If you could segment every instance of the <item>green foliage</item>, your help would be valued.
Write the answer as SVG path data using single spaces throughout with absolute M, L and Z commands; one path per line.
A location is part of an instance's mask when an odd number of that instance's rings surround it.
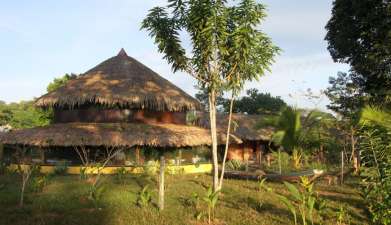
M 155 161 L 152 160 L 148 161 L 148 162 L 144 164 L 143 168 L 144 174 L 148 176 L 152 176 L 156 175 L 156 174 L 158 171 L 160 166 L 158 161 Z
M 362 110 L 360 122 L 363 126 L 361 133 L 361 139 L 359 146 L 361 151 L 363 170 L 363 194 L 365 198 L 374 223 L 385 224 L 391 224 L 391 191 L 391 137 L 391 128 L 390 124 L 391 120 L 391 113 L 385 109 L 384 110 L 372 107 L 367 107 Z
M 232 170 L 241 171 L 245 169 L 245 165 L 242 161 L 238 160 L 234 160 L 236 159 L 232 160 L 229 160 L 226 164 L 226 168 L 229 168 L 227 169 Z
M 248 89 L 246 92 L 247 96 L 244 96 L 236 100 L 233 107 L 233 112 L 236 113 L 259 114 L 275 114 L 279 112 L 288 105 L 279 97 L 275 97 L 270 95 L 270 93 L 261 93 L 256 89 Z M 229 100 L 225 100 L 223 103 L 224 111 L 229 113 Z
M 77 76 L 78 75 L 72 73 L 70 74 L 66 74 L 63 76 L 59 78 L 55 78 L 52 82 L 48 84 L 47 88 L 47 92 L 51 92 L 54 91 L 63 86 L 70 80 L 76 78 Z
M 207 211 L 208 217 L 208 223 L 210 224 L 211 222 L 214 218 L 214 213 L 215 207 L 217 203 L 219 195 L 219 191 L 217 191 L 213 192 L 212 188 L 210 186 L 207 191 L 205 196 L 202 198 L 205 203 L 207 204 L 208 208 L 208 213 Z
M 290 155 L 288 153 L 280 151 L 274 151 L 270 154 L 272 154 L 272 158 L 274 159 L 271 165 L 272 169 L 276 171 L 280 171 L 281 168 L 281 172 L 288 171 L 292 170 L 291 169 L 290 159 Z
M 67 173 L 68 167 L 68 163 L 65 161 L 60 161 L 56 163 L 54 169 L 53 174 L 56 175 L 66 175 Z
M 237 96 L 247 81 L 257 80 L 270 70 L 273 59 L 279 50 L 272 42 L 270 38 L 259 29 L 259 25 L 266 16 L 264 6 L 254 0 L 243 0 L 237 4 L 229 4 L 225 1 L 215 0 L 208 1 L 198 0 L 193 1 L 169 0 L 167 7 L 153 7 L 142 23 L 141 28 L 147 30 L 157 46 L 159 51 L 172 67 L 173 71 L 185 71 L 196 79 L 200 88 L 207 90 L 210 114 L 212 145 L 212 156 L 215 169 L 217 166 L 217 147 L 216 110 L 216 95 L 224 91 L 231 92 L 233 97 Z M 191 54 L 187 54 L 181 42 L 180 34 L 184 34 L 190 41 Z M 216 168 L 213 172 L 213 186 L 216 190 L 218 186 L 218 172 Z
M 80 180 L 86 180 L 88 177 L 87 171 L 87 167 L 80 167 L 79 174 Z
M 32 178 L 30 186 L 29 186 L 32 192 L 36 192 L 37 193 L 42 192 L 44 187 L 48 184 L 49 178 L 48 176 L 37 176 Z
M 137 205 L 142 208 L 144 208 L 148 207 L 152 200 L 152 193 L 149 189 L 149 185 L 147 185 L 143 187 L 143 189 L 139 192 L 137 201 Z
M 339 209 L 336 214 L 337 221 L 337 225 L 349 225 L 350 223 L 350 217 L 348 213 L 346 211 L 345 207 L 341 205 L 340 207 L 339 205 Z
M 51 117 L 51 112 L 41 110 L 34 107 L 34 101 L 22 101 L 18 103 L 12 103 L 8 104 L 0 103 L 0 125 L 4 125 L 8 124 L 14 128 L 30 128 L 38 126 L 43 126 L 49 124 Z
M 301 165 L 302 161 L 302 153 L 301 149 L 295 148 L 292 153 L 292 159 L 293 165 L 295 169 L 300 169 L 302 164 Z
M 355 83 L 353 79 L 352 74 L 350 74 L 339 72 L 336 77 L 330 77 L 329 82 L 330 86 L 326 89 L 325 94 L 329 99 L 331 103 L 327 107 L 333 111 L 341 115 L 345 118 L 349 118 L 352 119 L 356 117 L 364 102 L 362 91 L 359 86 L 359 85 Z
M 103 184 L 98 182 L 98 183 L 93 184 L 89 186 L 88 194 L 88 198 L 93 204 L 95 208 L 99 208 L 100 203 L 106 190 L 104 185 Z
M 313 191 L 313 183 L 306 177 L 301 177 L 301 181 L 300 184 L 301 188 L 299 189 L 294 185 L 287 182 L 284 182 L 285 187 L 289 190 L 289 198 L 282 195 L 278 195 L 280 200 L 290 211 L 294 218 L 294 224 L 297 225 L 297 211 L 300 215 L 302 220 L 302 225 L 307 225 L 307 219 L 313 224 L 314 220 L 314 212 L 316 201 L 316 197 Z
M 126 176 L 128 173 L 128 172 L 125 167 L 121 167 L 115 170 L 115 178 L 118 183 L 124 184 L 126 180 Z
M 389 97 L 391 84 L 390 73 L 391 48 L 390 33 L 391 22 L 385 18 L 391 18 L 391 2 L 388 0 L 362 0 L 358 1 L 344 0 L 336 0 L 333 4 L 332 15 L 326 27 L 327 33 L 325 38 L 328 43 L 328 49 L 335 62 L 350 63 L 353 79 L 357 85 L 359 85 L 372 100 L 381 104 L 390 101 Z
M 0 175 L 3 175 L 8 173 L 8 165 L 4 162 L 0 161 Z

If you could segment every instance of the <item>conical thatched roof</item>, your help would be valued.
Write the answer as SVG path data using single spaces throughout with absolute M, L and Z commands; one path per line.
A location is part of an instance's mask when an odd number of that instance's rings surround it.
M 8 133 L 0 134 L 0 143 L 8 145 L 21 145 L 45 147 L 58 146 L 64 147 L 81 146 L 120 146 L 124 147 L 141 146 L 174 147 L 186 147 L 206 145 L 211 145 L 210 130 L 199 127 L 183 125 L 165 124 L 122 123 L 65 123 L 63 124 L 54 124 L 47 126 L 12 131 Z M 225 143 L 225 135 L 219 132 L 218 137 L 220 143 Z M 242 143 L 239 138 L 232 136 L 231 141 L 234 143 Z
M 37 99 L 36 105 L 40 107 L 57 107 L 55 108 L 68 107 L 72 108 L 85 104 L 100 104 L 108 106 L 117 106 L 129 108 L 147 109 L 153 111 L 183 111 L 201 109 L 200 103 L 195 99 L 176 86 L 133 58 L 128 56 L 122 48 L 118 55 L 107 60 L 80 76 L 71 80 L 64 86 Z

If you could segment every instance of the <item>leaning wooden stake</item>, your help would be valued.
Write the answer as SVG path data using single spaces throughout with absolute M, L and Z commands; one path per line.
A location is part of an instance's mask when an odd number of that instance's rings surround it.
M 160 161 L 160 166 L 159 183 L 159 203 L 158 201 L 159 210 L 163 210 L 164 208 L 164 179 L 165 163 L 164 156 L 161 156 Z
M 345 152 L 341 151 L 341 185 L 343 184 L 344 180 L 344 153 Z

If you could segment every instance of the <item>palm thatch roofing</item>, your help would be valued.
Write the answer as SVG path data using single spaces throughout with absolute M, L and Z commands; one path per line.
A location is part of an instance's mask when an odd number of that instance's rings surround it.
M 58 146 L 64 147 L 81 146 L 120 146 L 124 147 L 141 146 L 168 147 L 186 147 L 206 145 L 211 145 L 210 130 L 194 126 L 167 124 L 120 123 L 62 123 L 46 126 L 27 129 L 15 130 L 8 133 L 0 134 L 0 143 L 8 145 L 21 145 L 45 147 Z M 225 135 L 219 133 L 219 143 L 225 143 Z M 242 143 L 239 138 L 234 136 L 231 139 L 233 143 Z
M 109 106 L 118 106 L 128 108 L 147 109 L 153 111 L 177 111 L 198 110 L 202 108 L 200 103 L 195 99 L 176 86 L 133 58 L 128 56 L 122 48 L 118 55 L 111 58 L 105 61 L 83 74 L 74 79 L 68 81 L 66 85 L 52 92 L 46 94 L 37 99 L 36 106 L 47 108 L 52 107 L 60 108 L 65 107 L 73 108 L 85 104 L 99 104 Z
M 270 126 L 264 126 L 260 127 L 259 125 L 261 121 L 267 117 L 267 115 L 249 115 L 238 113 L 233 113 L 232 118 L 231 132 L 234 136 L 239 138 L 243 141 L 267 141 L 271 140 L 274 130 L 274 128 Z M 225 133 L 227 129 L 228 123 L 228 114 L 217 114 L 217 126 L 219 131 Z M 198 123 L 201 127 L 209 127 L 209 116 L 205 113 L 199 112 L 196 116 L 199 118 Z

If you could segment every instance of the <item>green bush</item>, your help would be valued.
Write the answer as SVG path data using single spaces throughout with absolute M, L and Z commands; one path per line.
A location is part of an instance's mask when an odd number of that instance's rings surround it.
M 68 165 L 66 161 L 59 161 L 61 162 L 57 162 L 54 168 L 53 174 L 54 173 L 56 175 L 65 175 L 67 173 Z
M 128 172 L 125 167 L 121 167 L 115 170 L 115 180 L 119 183 L 123 184 L 125 183 L 125 179 Z
M 8 167 L 6 163 L 4 162 L 0 162 L 0 175 L 3 175 L 8 173 Z
M 230 169 L 228 170 L 233 170 L 240 171 L 245 170 L 245 165 L 242 161 L 238 160 L 229 160 L 226 164 L 226 168 Z
M 48 176 L 36 176 L 38 177 L 33 177 L 33 180 L 32 178 L 30 188 L 32 192 L 37 192 L 35 193 L 42 192 L 44 187 L 47 185 L 48 181 Z
M 137 205 L 142 208 L 148 207 L 152 200 L 152 193 L 149 189 L 149 185 L 147 185 L 139 192 L 137 201 Z
M 101 183 L 96 183 L 95 185 L 91 185 L 88 191 L 88 198 L 93 204 L 95 208 L 98 208 L 104 193 L 106 189 L 105 188 Z

